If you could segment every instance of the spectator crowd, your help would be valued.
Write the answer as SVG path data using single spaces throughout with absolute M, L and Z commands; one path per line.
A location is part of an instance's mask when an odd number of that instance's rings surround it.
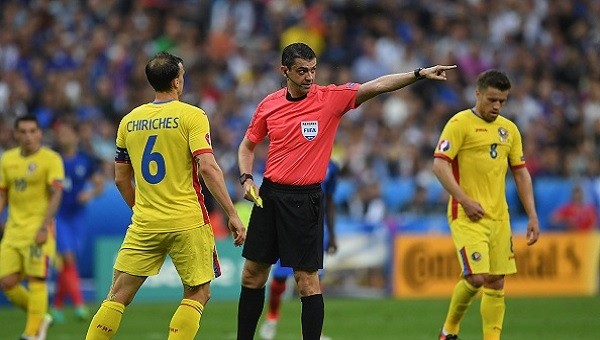
M 152 100 L 152 89 L 145 79 L 143 67 L 154 53 L 165 50 L 183 57 L 186 69 L 186 88 L 182 100 L 203 108 L 210 116 L 214 150 L 231 186 L 237 185 L 237 149 L 256 105 L 266 94 L 284 85 L 279 68 L 280 49 L 292 41 L 303 41 L 312 46 L 318 55 L 317 83 L 364 82 L 387 73 L 410 71 L 418 67 L 438 64 L 459 65 L 446 82 L 420 82 L 404 90 L 375 98 L 347 114 L 340 127 L 333 155 L 342 168 L 342 176 L 356 180 L 359 188 L 387 179 L 414 178 L 420 188 L 435 180 L 430 171 L 433 150 L 442 126 L 453 113 L 474 103 L 473 85 L 477 73 L 489 68 L 499 68 L 510 76 L 513 86 L 505 112 L 522 130 L 529 170 L 534 178 L 549 177 L 578 178 L 600 183 L 600 26 L 600 0 L 512 0 L 491 2 L 480 0 L 449 1 L 339 0 L 78 0 L 11 0 L 0 2 L 0 147 L 3 151 L 15 145 L 11 132 L 14 119 L 29 112 L 35 114 L 47 132 L 47 144 L 54 144 L 53 129 L 62 118 L 79 121 L 81 146 L 104 161 L 106 176 L 112 176 L 116 126 L 124 114 L 137 105 Z M 265 149 L 256 154 L 264 159 Z

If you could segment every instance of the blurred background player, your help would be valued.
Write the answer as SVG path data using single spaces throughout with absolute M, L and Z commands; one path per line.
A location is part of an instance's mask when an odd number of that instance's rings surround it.
M 271 274 L 272 278 L 270 284 L 268 307 L 266 318 L 259 331 L 260 337 L 264 340 L 270 340 L 274 339 L 276 334 L 278 321 L 279 321 L 282 298 L 286 288 L 286 280 L 294 275 L 292 267 L 282 267 L 279 259 L 274 266 Z M 324 197 L 325 226 L 324 243 L 325 249 L 328 254 L 334 254 L 337 250 L 337 244 L 335 232 L 335 205 L 333 200 L 333 196 L 337 184 L 339 169 L 335 162 L 330 161 L 326 172 L 326 176 L 321 185 L 323 189 Z M 326 340 L 330 338 L 322 335 L 320 340 Z M 322 275 L 323 270 L 320 270 L 320 275 Z
M 0 286 L 9 300 L 15 305 L 26 311 L 27 319 L 21 340 L 44 340 L 52 319 L 48 312 L 48 294 L 47 281 L 51 259 L 55 254 L 54 219 L 61 200 L 64 171 L 60 155 L 49 148 L 42 145 L 42 131 L 35 116 L 22 116 L 15 121 L 15 136 L 20 146 L 5 152 L 0 160 L 0 214 L 8 204 L 8 218 L 0 247 Z M 20 283 L 23 278 L 27 281 L 27 288 Z
M 59 271 L 56 283 L 56 289 L 51 312 L 55 322 L 60 323 L 66 321 L 62 309 L 65 300 L 68 296 L 74 305 L 76 317 L 80 320 L 86 320 L 89 316 L 84 302 L 76 259 L 81 254 L 83 241 L 84 231 L 87 225 L 85 210 L 85 206 L 88 202 L 102 193 L 104 186 L 104 178 L 102 174 L 99 160 L 79 148 L 79 140 L 78 127 L 75 122 L 68 120 L 59 121 L 55 129 L 55 137 L 57 144 L 57 150 L 62 158 L 65 171 L 65 176 L 62 201 L 56 218 L 57 238 L 56 242 L 58 255 L 57 266 Z

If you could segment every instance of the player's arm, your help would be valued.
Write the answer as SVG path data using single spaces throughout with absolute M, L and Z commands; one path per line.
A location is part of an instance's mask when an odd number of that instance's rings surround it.
M 115 162 L 115 184 L 127 205 L 132 209 L 135 204 L 135 188 L 133 182 L 134 177 L 134 173 L 133 168 L 131 164 L 127 162 Z
M 50 194 L 49 198 L 48 207 L 47 207 L 43 222 L 38 231 L 35 237 L 36 244 L 40 245 L 44 244 L 47 240 L 48 234 L 48 225 L 50 225 L 54 219 L 62 200 L 62 185 L 49 185 L 48 188 Z
M 212 152 L 204 152 L 195 156 L 195 159 L 198 165 L 198 170 L 204 181 L 208 189 L 219 204 L 228 216 L 228 226 L 234 237 L 234 244 L 238 246 L 243 244 L 245 240 L 245 228 L 229 195 L 227 189 L 221 168 L 218 165 Z
M 102 194 L 104 190 L 104 176 L 100 172 L 96 172 L 90 176 L 89 181 L 92 187 L 87 190 L 82 191 L 77 198 L 80 203 L 84 204 L 88 202 L 94 198 Z
M 446 71 L 458 67 L 455 65 L 448 66 L 442 65 L 437 65 L 430 67 L 404 73 L 385 75 L 360 85 L 355 102 L 356 106 L 358 106 L 364 102 L 380 94 L 397 90 L 411 84 L 420 79 L 447 80 Z
M 539 226 L 539 222 L 535 206 L 531 177 L 526 167 L 522 166 L 517 168 L 511 168 L 520 200 L 528 217 L 527 238 L 527 244 L 531 245 L 537 242 L 540 233 Z
M 238 151 L 238 163 L 240 174 L 252 174 L 253 165 L 255 156 L 255 149 L 257 144 L 251 141 L 245 136 L 239 146 Z M 253 202 L 251 193 L 252 187 L 256 193 L 259 191 L 256 185 L 252 179 L 249 179 L 244 182 L 243 186 L 244 190 L 244 198 L 252 202 Z
M 444 188 L 463 208 L 468 217 L 473 221 L 476 221 L 480 219 L 484 216 L 485 212 L 481 205 L 476 201 L 472 199 L 465 193 L 456 180 L 453 173 L 451 163 L 444 159 L 436 156 L 433 161 L 433 172 Z
M 8 192 L 6 188 L 0 188 L 0 214 L 2 214 L 3 213 L 6 206 L 7 198 L 7 194 Z
M 6 206 L 7 198 L 7 189 L 3 188 L 0 188 L 0 214 L 2 214 Z M 1 236 L 5 226 L 5 222 L 3 220 L 1 224 L 0 222 L 0 238 Z

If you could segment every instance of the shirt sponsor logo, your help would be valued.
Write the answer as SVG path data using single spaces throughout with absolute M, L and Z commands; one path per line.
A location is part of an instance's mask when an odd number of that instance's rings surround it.
M 318 132 L 318 121 L 302 121 L 301 124 L 302 135 L 309 141 L 312 141 L 317 136 Z
M 450 142 L 447 140 L 441 140 L 436 148 L 440 151 L 444 152 L 449 150 L 450 148 Z

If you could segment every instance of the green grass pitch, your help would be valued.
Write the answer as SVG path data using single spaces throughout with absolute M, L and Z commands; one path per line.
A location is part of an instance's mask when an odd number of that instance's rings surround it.
M 383 299 L 379 300 L 326 298 L 326 314 L 324 333 L 336 340 L 391 339 L 435 340 L 446 311 L 448 299 L 406 300 Z M 503 339 L 518 340 L 555 339 L 600 340 L 600 297 L 554 297 L 550 298 L 507 298 L 507 309 L 504 325 Z M 134 302 L 125 312 L 116 340 L 126 340 L 131 339 L 158 340 L 167 338 L 166 332 L 170 318 L 178 303 L 143 304 Z M 210 301 L 205 309 L 200 330 L 196 339 L 224 340 L 235 339 L 237 302 Z M 300 303 L 296 297 L 283 302 L 282 316 L 278 329 L 278 340 L 300 340 Z M 0 339 L 17 340 L 24 326 L 25 313 L 12 307 L 0 308 Z M 72 310 L 66 309 L 66 316 L 72 320 L 51 327 L 47 340 L 67 340 L 84 339 L 88 323 L 74 321 Z M 481 339 L 481 324 L 479 312 L 479 301 L 474 301 L 462 325 L 461 339 L 472 340 Z M 90 305 L 91 313 L 95 312 L 97 305 Z

